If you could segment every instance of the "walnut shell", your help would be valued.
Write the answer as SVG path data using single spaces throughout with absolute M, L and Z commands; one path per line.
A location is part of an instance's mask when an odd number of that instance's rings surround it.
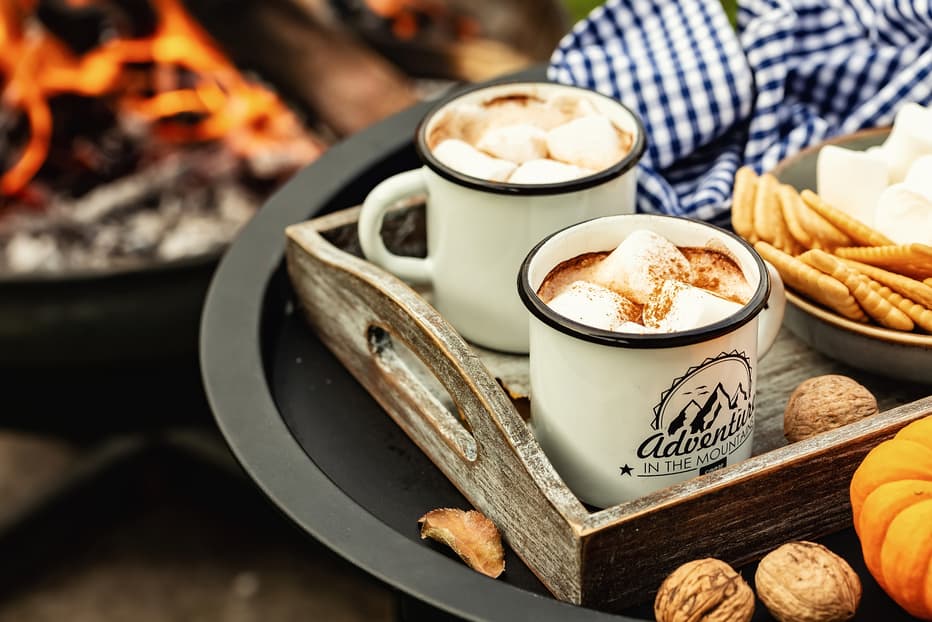
M 754 594 L 749 585 L 725 562 L 712 558 L 705 558 L 683 564 L 669 575 L 661 585 L 655 599 L 654 611 L 657 622 L 747 622 L 752 618 L 754 611 Z
M 784 412 L 784 434 L 788 441 L 795 442 L 878 413 L 877 399 L 864 387 L 849 377 L 838 375 L 824 375 L 811 378 L 798 385 L 789 398 Z
M 834 622 L 852 619 L 860 602 L 862 590 L 859 578 L 846 561 L 822 545 L 804 541 L 785 543 L 767 555 L 761 560 L 755 575 L 755 579 L 758 597 L 775 618 L 782 622 Z

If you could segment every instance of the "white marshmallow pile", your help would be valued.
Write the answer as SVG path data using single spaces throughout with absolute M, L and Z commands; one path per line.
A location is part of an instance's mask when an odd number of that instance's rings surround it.
M 612 251 L 590 269 L 583 280 L 575 280 L 560 291 L 547 303 L 554 311 L 574 321 L 600 329 L 625 333 L 669 333 L 694 329 L 723 320 L 740 310 L 743 305 L 692 284 L 695 276 L 689 261 L 682 251 L 664 237 L 647 230 L 636 230 L 631 233 Z M 734 280 L 733 270 L 727 273 L 726 278 Z
M 897 112 L 892 130 L 883 145 L 861 152 L 834 146 L 822 147 L 817 162 L 817 193 L 829 204 L 846 212 L 899 244 L 920 243 L 932 245 L 932 109 L 913 103 L 907 103 Z
M 521 106 L 513 102 L 497 103 L 495 99 L 486 107 L 469 104 L 451 106 L 435 124 L 436 143 L 432 149 L 433 154 L 446 165 L 468 175 L 492 181 L 526 184 L 559 183 L 591 175 L 612 165 L 624 158 L 631 146 L 631 137 L 619 129 L 585 97 L 573 97 L 563 94 L 542 101 L 531 99 Z

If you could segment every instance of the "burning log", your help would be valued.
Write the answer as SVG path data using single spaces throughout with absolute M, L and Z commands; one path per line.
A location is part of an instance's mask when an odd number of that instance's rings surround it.
M 157 23 L 151 36 L 136 38 L 113 37 L 79 56 L 49 31 L 24 27 L 32 0 L 9 0 L 0 6 L 0 69 L 6 78 L 2 99 L 6 105 L 22 109 L 29 120 L 30 137 L 17 162 L 0 177 L 0 192 L 7 195 L 18 193 L 40 169 L 48 153 L 52 127 L 49 98 L 65 93 L 114 99 L 114 108 L 142 123 L 148 123 L 160 139 L 170 142 L 220 141 L 229 135 L 239 136 L 233 147 L 250 150 L 253 137 L 258 145 L 267 147 L 269 140 L 284 141 L 303 133 L 294 115 L 269 90 L 245 79 L 212 43 L 176 0 L 151 0 Z M 152 80 L 140 82 L 131 78 L 138 66 L 154 66 L 162 70 L 151 75 L 164 75 L 166 67 L 192 80 L 194 84 L 158 90 Z M 309 160 L 323 148 L 306 135 L 302 143 Z
M 561 2 L 552 0 L 330 0 L 342 16 L 369 45 L 413 75 L 474 81 L 485 80 L 524 68 L 533 63 L 546 61 L 569 26 L 566 13 Z
M 408 76 L 458 81 L 479 81 L 517 70 L 547 59 L 568 26 L 566 15 L 558 0 L 188 0 L 186 5 L 233 56 L 238 65 L 254 68 L 340 136 L 352 133 L 415 102 L 415 90 Z M 255 44 L 248 46 L 237 45 L 246 38 Z
M 323 9 L 302 0 L 265 0 L 261 2 L 220 0 L 187 0 L 191 10 L 231 52 L 238 64 L 254 68 L 284 93 L 302 104 L 319 122 L 339 136 L 352 134 L 415 103 L 417 98 L 412 81 L 397 68 L 344 29 L 330 22 Z M 253 42 L 249 47 L 235 44 L 247 38 Z

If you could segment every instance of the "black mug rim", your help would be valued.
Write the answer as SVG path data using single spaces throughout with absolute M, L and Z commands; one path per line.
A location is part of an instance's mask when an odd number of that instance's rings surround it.
M 522 262 L 518 273 L 517 284 L 520 299 L 531 314 L 546 325 L 564 334 L 599 345 L 631 349 L 655 349 L 685 346 L 707 341 L 735 331 L 755 318 L 766 307 L 771 288 L 770 274 L 763 260 L 748 242 L 728 230 L 697 219 L 659 214 L 623 214 L 594 218 L 566 227 L 547 236 L 532 248 Z M 599 220 L 629 218 L 633 216 L 680 220 L 702 226 L 731 238 L 748 251 L 761 276 L 756 289 L 750 299 L 739 311 L 725 319 L 691 330 L 668 333 L 652 333 L 646 334 L 624 333 L 600 329 L 568 319 L 554 311 L 542 301 L 530 284 L 529 275 L 530 265 L 540 249 L 551 239 L 567 230 Z
M 490 85 L 479 85 L 459 91 L 441 100 L 425 115 L 418 125 L 415 137 L 415 150 L 421 162 L 441 177 L 455 184 L 469 188 L 498 194 L 521 195 L 527 196 L 563 194 L 597 186 L 622 175 L 636 166 L 646 150 L 646 136 L 644 127 L 639 115 L 622 103 L 593 89 L 543 80 L 538 81 L 517 80 L 500 82 Z M 577 90 L 589 96 L 601 97 L 620 107 L 630 115 L 636 127 L 636 137 L 627 155 L 616 163 L 591 175 L 562 182 L 539 184 L 521 184 L 491 181 L 467 175 L 447 166 L 434 156 L 427 145 L 427 128 L 434 117 L 449 104 L 478 91 L 520 85 L 543 85 Z

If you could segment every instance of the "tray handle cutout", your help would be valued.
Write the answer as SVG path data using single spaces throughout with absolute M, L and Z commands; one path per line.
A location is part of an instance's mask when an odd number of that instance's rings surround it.
M 466 461 L 474 462 L 478 455 L 477 441 L 457 416 L 460 412 L 453 398 L 427 366 L 411 349 L 404 340 L 392 334 L 390 329 L 378 324 L 370 324 L 367 329 L 367 339 L 372 356 L 382 372 L 413 404 L 417 404 L 421 413 L 433 426 L 449 447 Z

